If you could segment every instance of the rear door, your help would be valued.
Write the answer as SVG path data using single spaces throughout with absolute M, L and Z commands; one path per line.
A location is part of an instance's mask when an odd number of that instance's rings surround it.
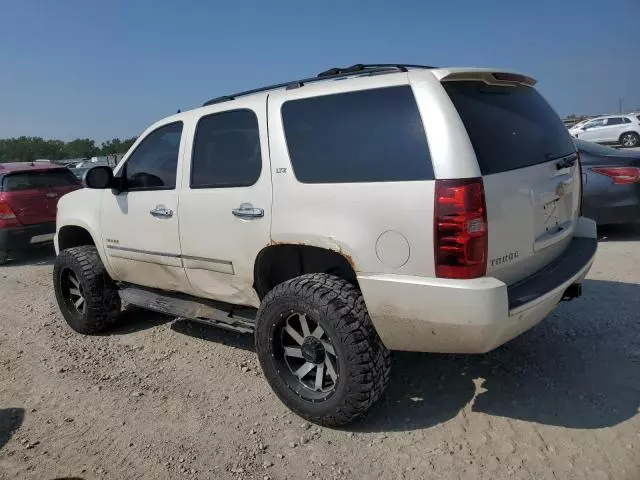
M 236 304 L 260 304 L 253 287 L 255 259 L 260 251 L 270 243 L 271 211 L 272 198 L 266 111 L 266 98 L 257 99 L 247 98 L 235 100 L 231 111 L 226 103 L 210 108 L 196 120 L 194 141 L 185 148 L 185 173 L 179 202 L 180 242 L 186 275 L 196 295 Z
M 5 176 L 2 181 L 3 200 L 10 205 L 18 220 L 24 225 L 29 225 L 41 223 L 54 222 L 56 217 L 57 201 L 63 195 L 80 187 L 79 182 L 69 169 L 59 169 L 35 170 L 11 173 Z
M 486 199 L 489 237 L 487 275 L 498 278 L 510 284 L 529 276 L 557 257 L 568 244 L 579 214 L 580 177 L 575 146 L 562 122 L 553 110 L 533 87 L 522 85 L 489 85 L 480 81 L 444 81 L 443 85 L 461 117 L 473 146 L 483 178 Z

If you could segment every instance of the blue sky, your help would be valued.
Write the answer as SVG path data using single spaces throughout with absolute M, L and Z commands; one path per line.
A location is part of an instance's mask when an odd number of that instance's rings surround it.
M 538 78 L 538 87 L 560 114 L 617 112 L 620 96 L 626 109 L 640 108 L 640 0 L 514 0 L 328 1 L 118 0 L 0 0 L 0 138 L 27 135 L 67 140 L 79 137 L 103 139 L 136 135 L 150 123 L 180 109 L 192 108 L 214 96 L 311 75 L 328 68 L 361 63 L 405 62 L 449 66 L 491 66 L 518 70 Z

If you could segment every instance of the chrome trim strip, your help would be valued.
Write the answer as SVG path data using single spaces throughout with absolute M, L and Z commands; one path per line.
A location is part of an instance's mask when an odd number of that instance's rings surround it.
M 108 249 L 124 251 L 128 252 L 152 255 L 168 257 L 173 258 L 180 258 L 186 260 L 202 261 L 207 262 L 214 263 L 231 266 L 233 262 L 217 259 L 194 256 L 150 251 L 132 248 L 113 245 L 107 244 L 106 247 Z
M 180 258 L 182 255 L 177 254 L 158 252 L 149 251 L 125 247 L 110 245 L 106 245 L 107 249 L 117 250 L 135 253 L 145 254 L 152 255 L 168 257 L 173 258 Z

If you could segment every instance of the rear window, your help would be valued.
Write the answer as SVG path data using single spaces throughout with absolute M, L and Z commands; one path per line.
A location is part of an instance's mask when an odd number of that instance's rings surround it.
M 487 175 L 526 167 L 546 162 L 575 152 L 575 147 L 563 123 L 554 111 L 534 88 L 522 86 L 490 86 L 480 82 L 444 82 L 443 85 L 455 106 L 464 124 L 475 151 L 482 174 Z
M 434 178 L 433 171 L 424 129 L 413 93 L 409 85 L 328 95 L 288 101 L 282 105 L 282 115 L 287 145 L 295 177 L 302 183 L 342 183 L 428 180 Z
M 33 171 L 9 174 L 2 179 L 2 191 L 7 192 L 34 189 L 58 187 L 66 187 L 78 185 L 78 180 L 68 169 L 58 169 L 60 170 Z

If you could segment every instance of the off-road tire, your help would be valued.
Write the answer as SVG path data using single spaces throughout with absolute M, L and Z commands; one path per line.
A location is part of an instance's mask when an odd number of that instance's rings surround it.
M 320 425 L 331 426 L 342 426 L 352 422 L 364 414 L 381 395 L 387 385 L 390 373 L 391 357 L 375 330 L 368 313 L 361 292 L 346 280 L 330 275 L 317 273 L 300 276 L 276 286 L 262 301 L 257 317 L 255 343 L 257 352 L 265 377 L 280 400 L 293 411 L 302 417 Z M 327 398 L 317 402 L 305 399 L 292 389 L 283 375 L 282 364 L 276 359 L 278 325 L 294 311 L 308 315 L 327 332 L 335 349 L 339 373 L 332 394 Z
M 117 287 L 108 274 L 94 246 L 81 246 L 62 251 L 55 260 L 53 274 L 54 290 L 59 307 L 68 325 L 77 332 L 84 334 L 95 334 L 103 331 L 115 321 L 121 309 L 121 304 Z M 73 309 L 65 299 L 63 294 L 62 277 L 69 270 L 74 273 L 82 287 L 86 304 L 83 313 Z
M 619 142 L 622 146 L 631 148 L 636 147 L 640 145 L 640 135 L 634 132 L 626 132 L 620 136 Z M 631 137 L 635 139 L 635 141 L 631 144 L 625 145 L 623 142 L 625 137 Z

